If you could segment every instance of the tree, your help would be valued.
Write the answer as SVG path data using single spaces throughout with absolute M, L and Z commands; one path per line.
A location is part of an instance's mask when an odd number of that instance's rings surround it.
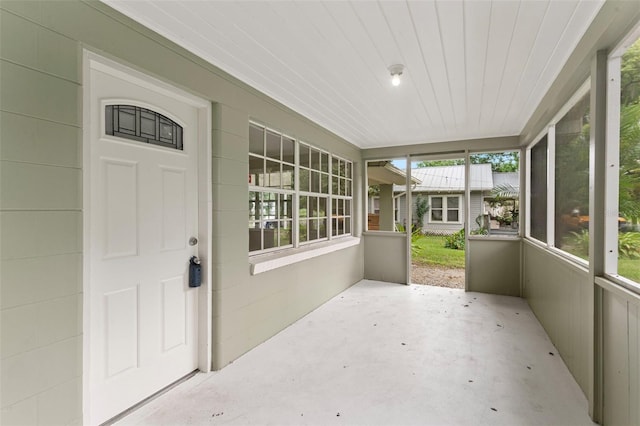
M 629 219 L 636 223 L 640 217 L 640 38 L 623 55 L 621 65 L 621 84 L 620 137 L 619 210 L 620 215 Z
M 640 103 L 621 106 L 620 145 L 619 199 L 619 214 L 636 222 L 640 215 L 640 165 L 638 160 L 640 157 Z
M 508 152 L 496 153 L 485 153 L 473 154 L 469 157 L 472 164 L 491 164 L 492 170 L 494 172 L 517 172 L 519 169 L 519 151 L 506 151 Z
M 448 166 L 465 165 L 464 159 L 450 159 L 448 160 L 438 160 L 422 161 L 417 163 L 417 168 L 437 167 Z
M 519 151 L 506 151 L 508 152 L 494 153 L 484 153 L 472 154 L 470 157 L 471 164 L 491 164 L 492 171 L 497 172 L 517 172 L 519 169 Z M 465 165 L 465 159 L 448 159 L 446 160 L 439 160 L 423 161 L 418 163 L 416 167 L 420 168 L 446 166 Z
M 422 229 L 424 217 L 430 208 L 427 197 L 419 193 L 416 198 L 416 225 L 418 229 Z
M 621 70 L 621 105 L 629 105 L 637 103 L 638 99 L 640 96 L 640 39 L 631 45 L 622 57 Z

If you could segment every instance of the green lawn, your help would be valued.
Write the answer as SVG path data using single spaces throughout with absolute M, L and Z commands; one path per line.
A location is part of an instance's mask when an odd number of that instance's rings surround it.
M 623 276 L 636 282 L 640 283 L 640 259 L 632 259 L 620 258 L 618 261 L 618 271 L 619 275 Z
M 444 247 L 444 237 L 438 236 L 421 236 L 416 238 L 415 243 L 420 249 L 418 254 L 414 254 L 412 260 L 417 263 L 428 265 L 435 265 L 456 268 L 464 268 L 465 264 L 465 254 L 464 250 L 455 250 Z
M 420 249 L 419 253 L 413 255 L 413 262 L 428 265 L 433 265 L 456 268 L 464 268 L 465 264 L 465 252 L 462 250 L 455 250 L 444 247 L 444 237 L 438 236 L 420 236 L 415 239 L 415 245 Z M 618 271 L 620 275 L 640 283 L 640 259 L 636 259 L 620 258 L 618 264 Z
M 618 263 L 618 274 L 624 277 L 640 283 L 640 259 L 632 259 L 619 254 Z M 570 237 L 563 239 L 562 251 L 563 250 L 575 255 L 587 261 L 589 260 L 587 252 L 588 248 L 588 239 L 582 242 L 582 246 L 576 244 L 576 240 Z

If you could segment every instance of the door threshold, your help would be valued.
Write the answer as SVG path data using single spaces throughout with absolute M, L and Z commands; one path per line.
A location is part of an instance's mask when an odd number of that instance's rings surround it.
M 139 409 L 145 405 L 159 397 L 179 385 L 185 382 L 195 376 L 200 370 L 196 369 L 181 378 L 170 384 L 146 398 L 129 408 L 108 420 L 101 424 L 100 426 L 104 426 L 111 425 L 115 423 Z

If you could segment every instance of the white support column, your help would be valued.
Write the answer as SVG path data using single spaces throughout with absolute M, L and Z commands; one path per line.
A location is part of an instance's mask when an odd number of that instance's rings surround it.
M 548 128 L 547 141 L 547 216 L 546 227 L 547 245 L 550 247 L 555 247 L 555 149 L 556 145 L 555 130 L 555 124 Z
M 469 238 L 470 228 L 469 230 L 470 222 L 471 201 L 470 190 L 470 172 L 471 168 L 469 150 L 465 150 L 465 180 L 464 184 L 465 186 L 464 209 L 465 210 L 464 215 L 463 224 L 465 232 L 464 235 L 465 240 L 465 291 L 468 291 L 469 287 L 469 274 L 466 272 L 469 271 L 470 261 Z
M 590 280 L 589 284 L 593 290 L 590 294 L 590 302 L 587 306 L 591 312 L 589 316 L 593 318 L 592 331 L 589 336 L 589 346 L 593 348 L 589 355 L 589 364 L 593 367 L 590 371 L 589 390 L 587 396 L 589 403 L 589 413 L 594 421 L 601 422 L 603 411 L 603 345 L 602 322 L 602 288 L 595 284 L 595 277 L 604 276 L 605 244 L 606 199 L 607 155 L 606 139 L 607 133 L 607 65 L 608 55 L 606 51 L 598 51 L 592 62 L 591 73 L 591 84 L 590 109 L 591 113 L 589 182 L 590 196 L 589 212 L 590 216 L 589 227 L 589 272 Z
M 405 205 L 406 211 L 406 224 L 405 228 L 407 232 L 407 242 L 406 246 L 407 254 L 407 285 L 411 283 L 412 255 L 411 246 L 412 248 L 412 191 L 411 186 L 412 182 L 411 169 L 411 156 L 406 154 L 406 165 L 405 169 L 406 179 L 405 183 L 406 187 Z

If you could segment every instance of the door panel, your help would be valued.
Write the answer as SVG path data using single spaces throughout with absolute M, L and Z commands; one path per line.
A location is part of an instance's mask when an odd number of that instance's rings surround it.
M 163 351 L 166 352 L 187 343 L 187 314 L 188 310 L 187 303 L 183 289 L 183 277 L 175 277 L 162 281 L 162 296 L 163 311 L 162 315 L 163 321 Z
M 138 220 L 137 211 L 138 200 L 137 193 L 137 164 L 133 162 L 120 161 L 102 158 L 100 167 L 103 171 L 104 191 L 104 213 L 106 230 L 104 241 L 105 245 L 104 258 L 110 258 L 137 255 Z
M 138 300 L 138 288 L 136 286 L 105 294 L 104 299 L 106 309 L 105 324 L 106 333 L 107 369 L 107 377 L 112 378 L 117 375 L 138 366 L 138 338 L 137 334 Z
M 89 157 L 90 185 L 89 234 L 89 400 L 91 424 L 104 422 L 197 368 L 197 289 L 188 287 L 188 266 L 190 257 L 198 254 L 197 247 L 188 245 L 189 238 L 198 235 L 197 139 L 198 109 L 172 98 L 166 90 L 154 90 L 128 79 L 120 73 L 114 74 L 93 68 L 90 72 L 90 102 L 91 116 Z M 183 137 L 183 145 L 170 146 L 177 128 Z M 120 109 L 116 116 L 109 105 L 127 105 L 137 107 Z M 162 143 L 147 142 L 154 138 Z
M 177 250 L 185 248 L 185 244 L 189 237 L 186 234 L 185 224 L 186 222 L 186 206 L 185 202 L 186 184 L 186 175 L 185 170 L 177 169 L 172 169 L 161 167 L 162 181 L 162 234 L 163 238 L 162 243 L 163 250 Z

